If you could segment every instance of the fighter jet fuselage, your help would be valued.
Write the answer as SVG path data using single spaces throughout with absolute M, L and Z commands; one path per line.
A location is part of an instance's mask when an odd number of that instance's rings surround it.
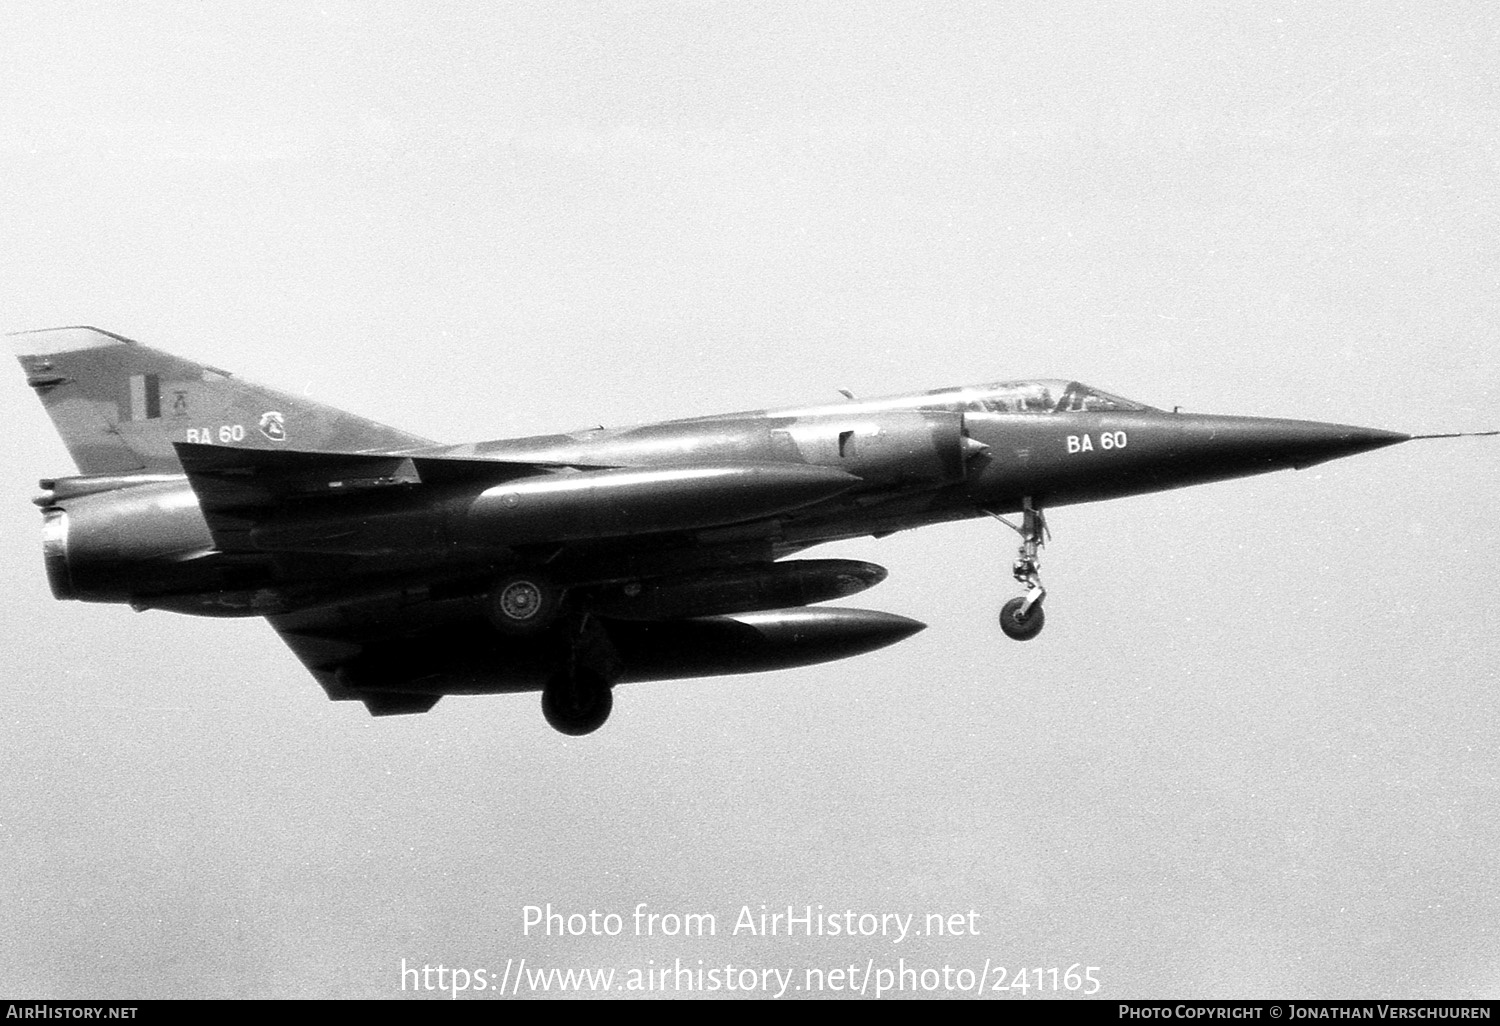
M 266 616 L 333 697 L 360 699 L 376 714 L 426 710 L 444 694 L 542 690 L 549 721 L 567 733 L 585 733 L 603 723 L 617 682 L 784 668 L 869 651 L 913 634 L 922 624 L 889 613 L 813 605 L 860 592 L 884 578 L 884 569 L 862 561 L 786 559 L 821 542 L 888 533 L 951 520 L 1020 513 L 1021 550 L 1012 571 L 1028 590 L 1001 613 L 1005 633 L 1024 641 L 1041 629 L 1043 595 L 1036 564 L 1047 509 L 1310 465 L 1404 441 L 1409 434 L 1315 422 L 1166 412 L 1063 379 L 1005 382 L 783 410 L 758 410 L 645 425 L 444 446 L 99 332 L 81 327 L 14 335 L 23 365 L 84 474 L 43 481 L 44 555 L 56 597 L 212 616 Z

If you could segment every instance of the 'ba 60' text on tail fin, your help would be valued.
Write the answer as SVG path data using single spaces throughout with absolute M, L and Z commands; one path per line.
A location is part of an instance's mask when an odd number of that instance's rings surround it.
M 405 450 L 429 445 L 428 440 L 299 396 L 244 381 L 225 372 L 183 359 L 94 327 L 70 327 L 12 334 L 10 338 L 32 388 L 36 390 L 82 474 L 180 471 L 172 445 L 174 441 L 256 448 L 289 447 L 348 452 Z

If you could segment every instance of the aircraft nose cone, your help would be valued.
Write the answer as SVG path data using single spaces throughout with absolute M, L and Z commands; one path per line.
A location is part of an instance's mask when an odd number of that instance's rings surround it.
M 1411 436 L 1398 432 L 1331 423 L 1263 418 L 1196 416 L 1184 420 L 1181 437 L 1182 455 L 1211 462 L 1220 466 L 1242 467 L 1246 470 L 1292 468 L 1301 469 L 1336 459 L 1408 441 Z

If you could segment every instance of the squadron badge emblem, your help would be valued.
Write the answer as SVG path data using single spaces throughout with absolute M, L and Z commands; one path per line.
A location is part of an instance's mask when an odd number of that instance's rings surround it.
M 269 440 L 281 442 L 286 440 L 286 435 L 283 416 L 280 412 L 270 411 L 262 415 L 259 422 L 259 427 L 261 431 Z

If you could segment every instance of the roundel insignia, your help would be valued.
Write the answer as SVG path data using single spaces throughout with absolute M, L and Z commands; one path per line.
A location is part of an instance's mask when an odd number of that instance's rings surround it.
M 267 411 L 261 417 L 259 423 L 260 430 L 267 438 L 273 441 L 286 441 L 286 434 L 283 415 L 279 412 Z

